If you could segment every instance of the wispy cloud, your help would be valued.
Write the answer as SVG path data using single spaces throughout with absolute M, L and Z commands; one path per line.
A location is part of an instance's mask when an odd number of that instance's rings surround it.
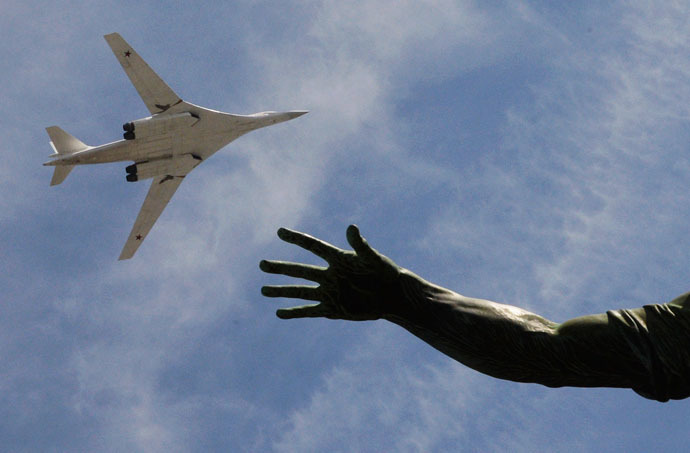
M 273 234 L 279 225 L 296 226 L 341 241 L 345 222 L 358 221 L 375 245 L 405 265 L 438 271 L 424 276 L 473 295 L 501 299 L 560 317 L 590 307 L 566 305 L 584 298 L 597 307 L 612 308 L 612 297 L 648 302 L 650 294 L 680 293 L 683 258 L 687 124 L 687 39 L 683 15 L 669 6 L 652 10 L 623 8 L 615 27 L 560 26 L 552 16 L 523 5 L 505 9 L 464 2 L 311 2 L 263 11 L 247 1 L 229 10 L 208 9 L 188 15 L 172 10 L 161 20 L 157 8 L 138 4 L 105 13 L 76 2 L 68 15 L 45 6 L 13 7 L 1 22 L 27 42 L 25 55 L 6 43 L 2 50 L 17 66 L 0 72 L 0 80 L 19 91 L 9 95 L 8 138 L 21 149 L 0 170 L 1 223 L 11 239 L 2 239 L 4 304 L 2 352 L 6 366 L 0 385 L 6 396 L 5 419 L 21 420 L 13 435 L 20 445 L 36 421 L 67 419 L 44 438 L 69 448 L 160 450 L 248 448 L 285 450 L 379 446 L 397 450 L 444 450 L 468 443 L 494 448 L 516 448 L 515 437 L 535 445 L 542 435 L 555 439 L 577 439 L 536 426 L 530 419 L 548 416 L 556 405 L 589 414 L 561 392 L 547 397 L 538 390 L 488 379 L 447 360 L 398 328 L 380 323 L 364 326 L 324 322 L 284 323 L 273 320 L 271 303 L 260 300 L 258 258 L 299 259 L 306 254 L 280 243 Z M 118 28 L 166 80 L 199 81 L 193 93 L 228 86 L 213 108 L 310 109 L 310 115 L 241 138 L 189 176 L 134 260 L 114 261 L 144 196 L 145 186 L 126 186 L 106 168 L 79 169 L 58 192 L 47 189 L 49 175 L 34 156 L 50 152 L 41 126 L 59 122 L 69 130 L 114 139 L 111 114 L 123 122 L 145 114 L 123 75 L 109 76 L 118 66 L 98 67 L 111 57 L 99 36 Z M 417 121 L 436 125 L 444 116 L 417 117 L 408 112 L 426 102 L 423 91 L 442 83 L 463 87 L 463 77 L 519 69 L 523 57 L 549 71 L 516 103 L 505 102 L 504 121 L 489 132 L 506 135 L 504 146 L 479 158 L 433 160 L 428 152 L 407 147 Z M 201 23 L 214 39 L 197 40 Z M 461 130 L 469 143 L 477 137 L 473 130 Z M 22 34 L 18 23 L 35 24 Z M 95 64 L 86 75 L 83 61 Z M 130 37 L 122 27 L 141 31 Z M 59 96 L 49 97 L 53 83 Z M 519 424 L 520 436 L 509 434 Z
M 686 147 L 688 108 L 682 99 L 686 99 L 688 62 L 673 56 L 688 50 L 682 16 L 671 8 L 649 17 L 641 11 L 624 9 L 622 21 L 607 34 L 595 36 L 588 46 L 565 44 L 562 57 L 553 60 L 547 82 L 533 89 L 535 95 L 529 104 L 512 106 L 506 114 L 505 151 L 484 159 L 483 169 L 459 190 L 461 209 L 449 208 L 433 229 L 436 246 L 445 240 L 471 254 L 481 249 L 482 260 L 505 263 L 488 267 L 504 273 L 510 283 L 498 293 L 511 301 L 510 288 L 515 287 L 514 268 L 524 262 L 534 270 L 533 279 L 526 283 L 540 291 L 523 288 L 516 300 L 545 306 L 549 312 L 574 315 L 580 310 L 610 308 L 598 304 L 636 304 L 648 301 L 661 282 L 645 282 L 633 275 L 664 267 L 671 260 L 683 268 L 682 258 L 674 253 L 672 243 L 684 240 L 676 225 L 684 219 L 684 171 L 688 162 L 674 157 Z M 664 298 L 681 289 L 679 283 L 656 272 L 650 278 L 663 280 L 674 289 L 662 291 Z M 664 28 L 662 35 L 652 34 L 649 29 Z M 640 286 L 626 286 L 632 276 Z M 590 306 L 572 306 L 579 301 L 589 301 Z M 650 244 L 656 250 L 650 255 Z
M 376 329 L 369 329 L 365 342 L 356 347 L 341 364 L 326 373 L 323 378 L 323 385 L 316 389 L 305 406 L 291 414 L 285 425 L 285 432 L 280 435 L 274 445 L 275 451 L 353 451 L 393 450 L 398 451 L 434 451 L 445 445 L 460 441 L 470 434 L 464 427 L 471 426 L 472 411 L 468 409 L 485 395 L 477 385 L 479 376 L 455 363 L 447 363 L 438 367 L 429 365 L 422 369 L 414 368 L 403 353 L 404 348 L 394 347 L 401 333 L 397 328 L 378 325 Z

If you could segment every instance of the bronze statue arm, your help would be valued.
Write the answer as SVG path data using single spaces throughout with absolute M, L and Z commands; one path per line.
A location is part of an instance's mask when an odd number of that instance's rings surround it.
M 310 251 L 327 262 L 327 267 L 277 261 L 262 261 L 259 266 L 264 272 L 309 280 L 318 285 L 263 286 L 262 295 L 303 299 L 317 303 L 278 310 L 276 315 L 282 318 L 324 317 L 332 319 L 363 320 L 385 319 L 403 327 L 435 348 L 475 370 L 499 378 L 522 382 L 534 382 L 553 387 L 565 386 L 596 387 L 627 387 L 649 396 L 649 370 L 638 350 L 632 349 L 626 330 L 613 322 L 609 314 L 591 315 L 574 319 L 560 325 L 523 309 L 486 300 L 470 298 L 433 284 L 397 265 L 393 261 L 372 248 L 360 234 L 357 226 L 351 225 L 347 230 L 347 239 L 353 251 L 343 250 L 306 234 L 282 228 L 277 233 L 281 239 Z M 625 311 L 644 324 L 644 309 Z

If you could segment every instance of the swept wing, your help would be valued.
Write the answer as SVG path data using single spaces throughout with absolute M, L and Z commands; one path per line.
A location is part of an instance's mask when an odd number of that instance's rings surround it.
M 172 197 L 182 181 L 184 177 L 175 177 L 168 175 L 162 175 L 154 178 L 142 207 L 139 213 L 129 236 L 120 255 L 119 260 L 123 260 L 131 258 L 135 253 Z
M 129 259 L 133 256 L 167 205 L 181 183 L 185 175 L 199 163 L 192 160 L 192 164 L 180 166 L 178 159 L 172 159 L 159 165 L 141 209 L 136 219 L 133 227 L 120 255 L 119 260 Z M 160 78 L 134 49 L 117 32 L 103 36 L 146 106 L 152 115 L 162 114 L 175 105 L 182 103 L 181 98 Z
M 118 33 L 113 33 L 104 36 L 116 57 L 139 94 L 148 109 L 152 115 L 162 113 L 174 106 L 182 102 L 181 98 L 161 79 L 139 55 Z

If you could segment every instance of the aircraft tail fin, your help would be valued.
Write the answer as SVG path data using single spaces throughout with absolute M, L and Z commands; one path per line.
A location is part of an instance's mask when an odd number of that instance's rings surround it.
M 52 179 L 50 184 L 51 186 L 56 185 L 62 183 L 74 167 L 74 165 L 62 165 L 58 166 L 55 166 L 55 168 Z
M 46 130 L 51 140 L 51 144 L 56 154 L 70 154 L 87 149 L 90 147 L 57 126 L 51 126 L 46 128 Z
M 62 155 L 71 154 L 88 149 L 88 145 L 56 126 L 46 127 L 46 130 L 50 138 L 50 143 L 54 151 L 53 158 Z M 51 185 L 57 185 L 64 181 L 75 165 L 55 165 L 55 169 L 51 181 Z

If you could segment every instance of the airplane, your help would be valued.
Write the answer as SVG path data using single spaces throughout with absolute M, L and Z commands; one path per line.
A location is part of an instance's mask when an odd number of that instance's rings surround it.
M 118 260 L 126 260 L 133 256 L 187 174 L 219 150 L 239 137 L 253 130 L 290 120 L 306 114 L 304 110 L 280 112 L 269 111 L 246 115 L 231 114 L 205 108 L 183 101 L 149 66 L 117 32 L 103 36 L 148 109 L 152 116 L 125 123 L 122 140 L 97 146 L 89 146 L 57 126 L 46 127 L 54 153 L 49 161 L 42 165 L 55 167 L 50 186 L 61 184 L 76 165 L 96 164 L 126 161 L 133 161 L 132 165 L 126 166 L 126 180 L 130 182 L 152 179 L 148 193 Z

